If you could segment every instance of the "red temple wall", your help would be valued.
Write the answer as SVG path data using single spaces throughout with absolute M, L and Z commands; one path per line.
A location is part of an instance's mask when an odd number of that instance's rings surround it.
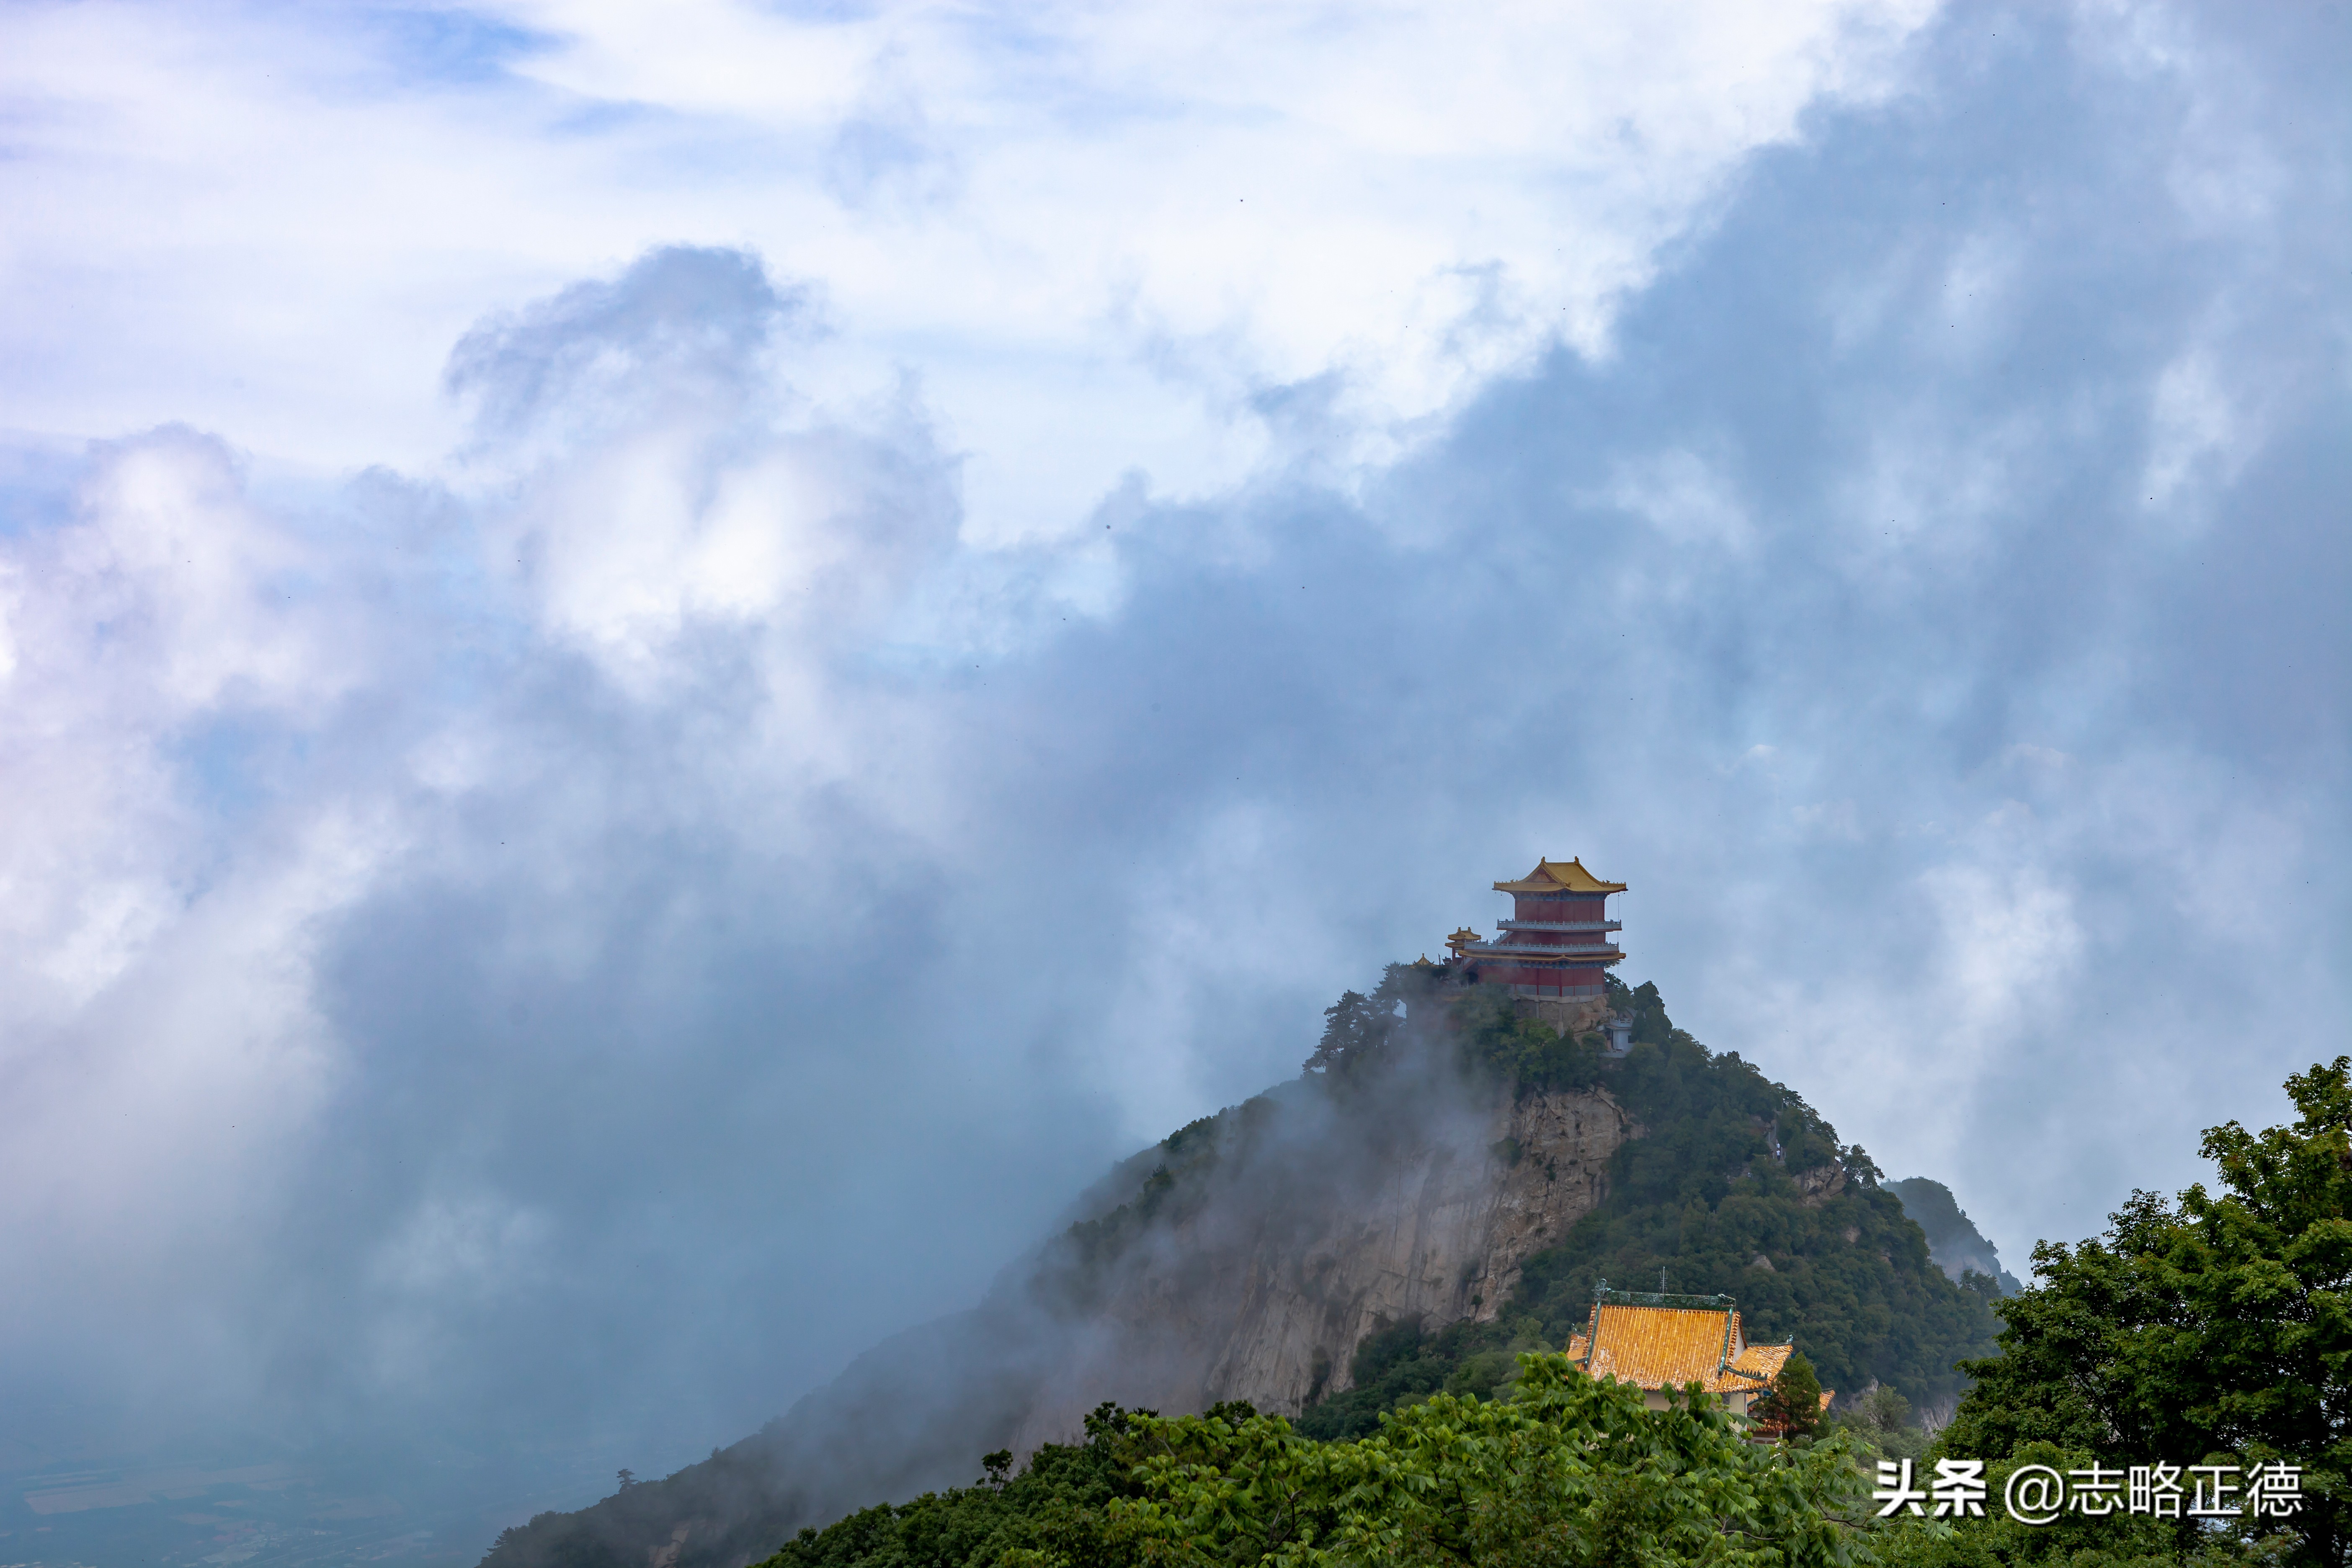
M 1605 920 L 1605 896 L 1577 895 L 1573 896 L 1515 894 L 1515 920 L 1553 922 L 1597 921 Z
M 1548 989 L 1565 988 L 1570 991 L 1601 989 L 1605 984 L 1603 969 L 1599 966 L 1560 966 L 1490 963 L 1479 967 L 1479 977 L 1482 981 L 1508 985 L 1526 985 Z

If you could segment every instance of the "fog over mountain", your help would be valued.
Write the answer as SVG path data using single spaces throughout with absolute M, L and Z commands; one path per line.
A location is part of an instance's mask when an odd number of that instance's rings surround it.
M 129 1453 L 557 1451 L 576 1507 L 621 1463 L 654 1475 L 752 1429 L 883 1336 L 965 1305 L 1117 1158 L 1295 1073 L 1335 994 L 1499 914 L 1487 883 L 1555 855 L 1622 880 L 1627 979 L 1659 981 L 1681 1026 L 1794 1088 L 1886 1167 L 1942 1181 L 2014 1270 L 2037 1239 L 2090 1234 L 2128 1190 L 2195 1181 L 2200 1127 L 2281 1120 L 2284 1073 L 2346 1048 L 2352 570 L 2352 38 L 2321 8 L 1848 6 L 1655 20 L 1276 12 L 683 7 L 661 37 L 553 1 L 470 8 L 23 7 L 0 21 L 11 136 L 0 336 L 0 1400 L 11 1470 Z

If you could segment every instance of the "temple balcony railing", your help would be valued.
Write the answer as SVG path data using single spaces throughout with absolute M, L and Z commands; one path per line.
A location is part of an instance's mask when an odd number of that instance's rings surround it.
M 1622 951 L 1608 943 L 1563 945 L 1514 944 L 1489 942 L 1465 945 L 1464 952 L 1477 957 L 1548 959 L 1618 958 L 1622 956 Z
M 1615 920 L 1577 922 L 1558 922 L 1505 920 L 1497 922 L 1498 929 L 1508 931 L 1569 932 L 1579 931 L 1613 931 L 1622 930 L 1622 922 Z

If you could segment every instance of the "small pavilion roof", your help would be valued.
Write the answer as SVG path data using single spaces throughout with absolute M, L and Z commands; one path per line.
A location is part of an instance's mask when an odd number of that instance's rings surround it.
M 1515 893 L 1559 893 L 1608 894 L 1625 890 L 1625 884 L 1604 881 L 1587 870 L 1576 858 L 1567 862 L 1559 862 L 1544 859 L 1526 877 L 1515 881 L 1497 881 L 1492 885 L 1496 890 Z

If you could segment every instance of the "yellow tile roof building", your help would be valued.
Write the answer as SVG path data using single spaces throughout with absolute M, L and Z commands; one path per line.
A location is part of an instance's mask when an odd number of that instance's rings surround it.
M 1569 893 L 1602 896 L 1625 891 L 1627 885 L 1600 879 L 1581 865 L 1580 857 L 1563 863 L 1541 858 L 1533 871 L 1515 881 L 1496 881 L 1493 885 L 1496 890 L 1517 894 L 1551 894 Z
M 1583 1333 L 1572 1336 L 1567 1353 L 1591 1375 L 1641 1386 L 1654 1409 L 1666 1405 L 1664 1391 L 1696 1383 L 1738 1414 L 1746 1415 L 1753 1399 L 1766 1391 L 1793 1352 L 1792 1344 L 1753 1344 L 1746 1341 L 1739 1314 L 1730 1297 L 1660 1296 L 1610 1290 L 1602 1285 Z
M 1507 986 L 1515 997 L 1541 1000 L 1588 999 L 1600 1005 L 1600 1016 L 1606 1017 L 1607 970 L 1626 956 L 1609 938 L 1622 923 L 1607 916 L 1607 898 L 1625 891 L 1625 884 L 1599 879 L 1576 858 L 1564 862 L 1543 858 L 1526 877 L 1492 885 L 1513 898 L 1513 916 L 1500 922 L 1496 941 L 1487 942 L 1465 926 L 1446 939 L 1451 959 L 1470 980 Z

